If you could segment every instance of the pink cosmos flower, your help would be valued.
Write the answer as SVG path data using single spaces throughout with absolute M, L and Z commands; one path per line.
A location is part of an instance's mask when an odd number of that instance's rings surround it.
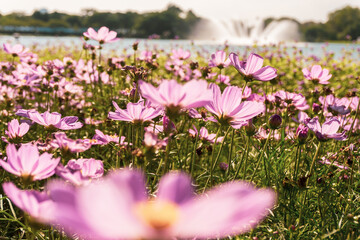
M 269 213 L 268 209 L 274 206 L 276 196 L 272 190 L 265 189 L 257 190 L 249 183 L 238 181 L 225 183 L 209 191 L 205 194 L 195 197 L 190 178 L 184 173 L 170 173 L 161 178 L 156 198 L 150 200 L 147 195 L 144 176 L 139 171 L 123 170 L 115 171 L 104 179 L 84 187 L 75 188 L 58 182 L 54 182 L 48 185 L 51 199 L 55 202 L 56 210 L 54 214 L 55 223 L 70 234 L 77 234 L 80 238 L 89 239 L 192 239 L 223 238 L 247 232 L 257 225 Z
M 103 162 L 100 160 L 96 160 L 92 158 L 90 159 L 79 159 L 77 160 L 73 159 L 69 161 L 65 167 L 60 164 L 56 169 L 56 174 L 65 180 L 66 180 L 75 185 L 81 185 L 88 184 L 94 179 L 98 179 L 102 177 L 104 172 Z
M 314 118 L 305 122 L 306 126 L 315 133 L 315 134 L 319 141 L 325 141 L 330 138 L 341 141 L 346 140 L 347 136 L 346 137 L 345 132 L 341 133 L 337 133 L 341 125 L 339 120 L 335 118 L 332 118 L 325 121 L 322 126 L 321 126 L 317 117 Z
M 51 154 L 46 152 L 40 155 L 37 147 L 29 144 L 23 145 L 17 151 L 14 144 L 9 144 L 6 148 L 7 157 L 7 161 L 0 160 L 0 165 L 7 171 L 17 176 L 33 181 L 45 179 L 51 176 L 55 173 L 55 169 L 59 162 L 60 158 L 53 159 Z
M 151 121 L 154 118 L 162 114 L 162 110 L 159 108 L 156 109 L 152 107 L 144 106 L 144 101 L 139 101 L 138 103 L 134 103 L 130 102 L 127 105 L 127 109 L 125 110 L 121 109 L 117 104 L 117 103 L 113 101 L 112 103 L 116 109 L 116 112 L 109 112 L 108 117 L 109 118 L 115 120 L 125 121 L 130 122 L 134 124 Z
M 24 47 L 24 46 L 20 44 L 15 44 L 17 45 L 12 46 L 9 44 L 3 44 L 4 50 L 6 53 L 11 54 L 15 57 L 17 56 L 21 57 L 26 55 L 29 49 L 25 48 Z
M 39 222 L 46 223 L 53 220 L 53 214 L 54 206 L 52 201 L 46 192 L 41 192 L 34 190 L 21 190 L 16 187 L 12 182 L 8 182 L 2 184 L 3 189 L 8 198 L 19 208 L 31 216 L 35 221 Z
M 219 83 L 222 83 L 226 85 L 230 85 L 230 77 L 226 75 L 219 75 L 215 81 Z
M 94 145 L 105 145 L 111 142 L 118 144 L 120 140 L 120 145 L 126 145 L 129 143 L 125 142 L 125 137 L 123 136 L 122 135 L 120 139 L 119 138 L 117 135 L 107 135 L 105 134 L 101 131 L 97 129 L 95 131 L 95 135 L 94 135 L 92 140 L 90 140 L 91 144 Z
M 109 29 L 107 27 L 103 26 L 96 32 L 92 27 L 88 28 L 87 32 L 85 32 L 82 34 L 88 38 L 98 41 L 100 44 L 112 42 L 119 40 L 119 38 L 116 38 L 117 34 L 115 31 L 109 31 Z
M 163 80 L 157 88 L 150 84 L 140 80 L 139 82 L 139 86 L 142 96 L 147 99 L 153 103 L 167 108 L 167 111 L 174 112 L 178 112 L 183 109 L 195 108 L 204 106 L 210 102 L 212 98 L 212 91 L 208 87 L 208 83 L 204 80 L 193 80 L 188 82 L 183 85 L 179 84 L 176 80 Z
M 158 135 L 152 132 L 145 132 L 144 137 L 144 145 L 148 148 L 152 148 L 159 149 L 167 146 L 168 140 L 168 138 L 165 138 L 162 140 L 158 138 Z
M 277 98 L 281 100 L 281 102 L 282 106 L 286 108 L 287 107 L 291 105 L 295 107 L 297 110 L 301 110 L 301 111 L 309 109 L 310 107 L 307 103 L 306 98 L 301 94 L 283 91 L 284 90 L 280 90 L 273 95 L 275 97 L 274 100 Z M 269 98 L 271 98 L 270 95 Z
M 238 55 L 234 53 L 230 53 L 229 58 L 231 62 L 231 63 L 237 70 L 240 73 L 244 76 L 247 81 L 254 79 L 264 81 L 268 81 L 273 79 L 277 77 L 277 70 L 274 68 L 269 66 L 263 67 L 263 58 L 257 54 L 251 53 L 248 58 L 247 61 L 240 61 Z
M 171 59 L 176 60 L 184 60 L 188 59 L 191 55 L 190 51 L 181 49 L 181 48 L 177 49 L 173 49 L 172 52 Z
M 322 69 L 320 65 L 313 65 L 310 72 L 307 68 L 302 69 L 302 71 L 304 75 L 305 78 L 309 80 L 317 81 L 321 84 L 329 84 L 328 80 L 332 77 L 332 74 L 329 74 L 329 70 L 327 69 Z
M 264 111 L 264 104 L 259 102 L 247 101 L 242 102 L 242 89 L 234 86 L 230 86 L 226 87 L 223 93 L 221 93 L 220 87 L 214 84 L 211 84 L 211 88 L 213 91 L 213 98 L 212 102 L 205 106 L 208 111 L 215 115 L 216 121 L 222 124 L 229 124 L 234 128 L 238 129 L 247 124 L 247 120 L 248 120 L 260 114 Z
M 212 67 L 218 67 L 220 69 L 227 67 L 231 64 L 231 63 L 230 59 L 226 59 L 226 52 L 220 50 L 215 53 L 211 55 L 211 58 L 209 62 L 209 66 Z
M 78 122 L 78 117 L 74 116 L 69 116 L 62 118 L 61 119 L 61 114 L 56 112 L 51 113 L 48 111 L 45 112 L 40 114 L 38 111 L 32 110 L 27 110 L 21 109 L 16 112 L 16 115 L 29 118 L 31 120 L 35 122 L 48 128 L 54 127 L 63 130 L 67 130 L 78 129 L 82 127 L 83 125 L 82 123 Z
M 28 131 L 30 127 L 29 124 L 25 123 L 26 122 L 19 124 L 19 121 L 16 119 L 14 119 L 8 123 L 8 130 L 5 130 L 5 134 L 11 139 L 20 138 L 24 136 Z
M 343 165 L 338 162 L 332 159 L 336 159 L 337 155 L 337 153 L 328 153 L 327 156 L 322 157 L 320 161 L 318 162 L 325 165 L 327 165 L 334 166 L 341 169 L 348 170 L 348 167 Z
M 198 135 L 199 139 L 210 142 L 210 143 L 214 143 L 215 142 L 216 134 L 209 134 L 208 130 L 204 127 L 201 127 L 200 131 L 197 130 L 195 126 L 196 125 L 193 125 L 193 129 L 189 129 L 188 131 L 190 135 L 190 136 L 195 137 Z M 218 137 L 217 139 L 217 143 L 219 143 L 223 141 L 224 137 Z
M 91 143 L 85 140 L 81 139 L 74 140 L 67 137 L 66 133 L 62 132 L 57 132 L 53 134 L 53 135 L 55 139 L 50 142 L 50 145 L 54 148 L 59 148 L 63 151 L 69 151 L 73 153 L 83 152 L 91 148 Z

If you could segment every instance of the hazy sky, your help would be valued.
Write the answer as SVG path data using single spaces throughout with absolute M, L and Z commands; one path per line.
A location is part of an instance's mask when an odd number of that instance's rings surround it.
M 165 9 L 169 3 L 173 3 L 185 10 L 191 9 L 198 15 L 205 18 L 234 19 L 247 19 L 252 20 L 257 18 L 289 16 L 302 21 L 314 20 L 317 21 L 326 21 L 328 13 L 348 5 L 355 7 L 360 7 L 360 0 L 215 0 L 121 0 L 9 0 L 0 0 L 0 13 L 4 14 L 15 11 L 20 11 L 28 13 L 32 13 L 34 9 L 46 8 L 51 11 L 55 10 L 70 13 L 79 13 L 82 8 L 94 8 L 100 11 L 122 11 L 132 10 L 142 12 Z

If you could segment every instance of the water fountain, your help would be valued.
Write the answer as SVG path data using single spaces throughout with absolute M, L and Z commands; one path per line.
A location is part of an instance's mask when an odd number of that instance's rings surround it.
M 216 42 L 218 43 L 226 41 L 231 44 L 248 45 L 255 43 L 264 44 L 277 43 L 281 41 L 299 41 L 301 37 L 298 24 L 294 21 L 290 20 L 272 20 L 266 27 L 263 20 L 259 19 L 251 23 L 243 20 L 223 20 L 213 19 L 209 20 L 207 19 L 201 21 L 195 26 L 190 38 L 194 40 L 199 40 L 209 42 Z

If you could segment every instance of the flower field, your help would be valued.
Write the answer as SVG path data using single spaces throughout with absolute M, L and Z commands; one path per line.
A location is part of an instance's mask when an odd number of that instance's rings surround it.
M 280 44 L 266 47 L 249 47 L 246 51 L 230 52 L 227 45 L 219 46 L 217 52 L 189 51 L 178 45 L 169 51 L 155 48 L 139 51 L 137 42 L 123 54 L 102 51 L 103 46 L 119 40 L 114 32 L 103 26 L 98 32 L 91 28 L 84 34 L 84 45 L 65 50 L 62 46 L 29 49 L 19 44 L 2 44 L 1 57 L 0 84 L 1 138 L 0 175 L 2 187 L 0 191 L 0 239 L 355 239 L 359 239 L 360 197 L 359 149 L 360 141 L 359 107 L 360 48 L 345 52 L 341 58 L 335 59 L 334 54 L 324 48 L 324 56 L 304 56 L 300 49 Z

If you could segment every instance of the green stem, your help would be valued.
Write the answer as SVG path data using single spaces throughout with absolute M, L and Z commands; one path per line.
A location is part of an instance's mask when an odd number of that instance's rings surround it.
M 229 126 L 225 134 L 224 138 L 222 142 L 218 153 L 216 159 L 212 158 L 213 161 L 212 162 L 210 170 L 210 175 L 205 185 L 204 190 L 205 192 L 207 185 L 210 183 L 208 182 L 212 182 L 213 174 L 215 168 L 220 157 L 221 152 L 225 142 L 227 136 L 230 130 L 231 126 Z M 217 137 L 215 139 L 213 153 L 215 152 L 215 144 L 216 144 L 219 131 L 218 130 Z
M 232 133 L 231 142 L 230 149 L 228 157 L 228 169 L 227 169 L 225 178 L 227 179 L 229 173 L 231 169 L 231 161 L 233 148 L 234 142 L 235 129 L 233 129 Z
M 246 141 L 246 145 L 245 152 L 243 154 L 240 162 L 235 175 L 233 179 L 234 181 L 237 178 L 241 168 L 244 158 L 245 155 L 246 157 L 244 165 L 244 177 L 246 174 L 246 169 L 247 169 L 246 167 L 248 155 L 248 151 L 249 147 L 250 137 L 248 136 Z
M 273 130 L 271 129 L 265 143 L 263 148 L 260 154 L 260 156 L 257 164 L 255 168 L 251 178 L 250 181 L 251 182 L 252 182 L 254 178 L 260 163 L 263 157 L 264 153 L 269 141 L 271 134 Z M 268 177 L 267 174 L 266 172 L 266 176 Z
M 191 156 L 190 169 L 190 176 L 193 177 L 194 166 L 195 162 L 196 150 L 198 139 L 198 134 L 196 134 L 195 139 L 195 141 L 193 149 Z

